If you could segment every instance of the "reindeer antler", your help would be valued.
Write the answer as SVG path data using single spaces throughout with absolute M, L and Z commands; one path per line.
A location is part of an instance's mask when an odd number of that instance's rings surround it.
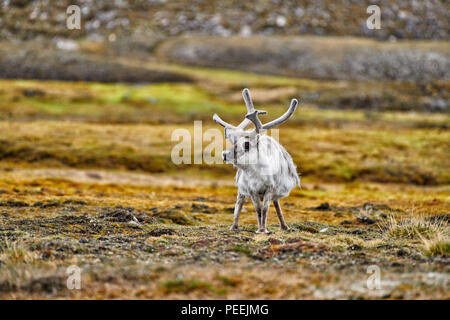
M 297 99 L 292 99 L 288 111 L 285 113 L 280 117 L 268 123 L 263 125 L 262 127 L 264 130 L 268 130 L 273 128 L 281 124 L 289 119 L 295 111 L 297 107 L 298 103 Z
M 252 112 L 247 114 L 246 117 L 248 119 L 254 123 L 256 129 L 255 129 L 257 133 L 263 132 L 267 130 L 271 129 L 281 124 L 289 119 L 292 115 L 296 109 L 298 102 L 296 99 L 292 99 L 290 106 L 287 112 L 280 117 L 268 123 L 263 125 L 259 119 L 257 114 L 262 114 L 262 112 L 266 113 L 264 112 L 266 111 L 260 111 L 256 110 Z
M 257 115 L 262 115 L 268 112 L 261 110 L 255 110 L 250 94 L 249 90 L 245 88 L 242 93 L 247 109 L 247 114 L 244 119 L 237 127 L 230 124 L 224 121 L 216 114 L 214 114 L 213 119 L 215 122 L 225 127 L 225 137 L 226 135 L 226 129 L 234 129 L 238 128 L 244 131 L 252 122 L 255 126 L 255 131 L 258 133 L 271 129 L 279 125 L 289 119 L 292 115 L 296 109 L 298 102 L 296 99 L 292 99 L 290 106 L 287 112 L 280 117 L 268 123 L 263 125 L 259 119 Z
M 263 115 L 267 113 L 266 111 L 255 110 L 250 94 L 249 89 L 245 88 L 242 93 L 247 109 L 247 115 L 250 114 L 257 112 L 257 114 L 261 114 Z M 246 118 L 238 127 L 241 129 L 245 129 L 253 121 L 246 116 Z
M 255 110 L 255 111 L 246 115 L 246 119 L 247 119 L 254 123 L 256 132 L 259 133 L 262 131 L 263 131 L 263 126 L 261 122 L 258 117 L 258 114 L 261 114 L 261 112 L 266 112 L 264 111 Z
M 252 123 L 252 121 L 246 118 L 240 123 L 237 127 L 230 124 L 221 119 L 217 114 L 213 114 L 213 120 L 217 123 L 221 125 L 226 128 L 230 128 L 234 129 L 238 128 L 244 130 Z M 250 94 L 249 90 L 246 87 L 242 92 L 243 98 L 245 102 L 247 109 L 247 114 L 251 113 L 255 111 L 253 103 Z M 258 111 L 258 114 L 266 114 L 266 111 Z

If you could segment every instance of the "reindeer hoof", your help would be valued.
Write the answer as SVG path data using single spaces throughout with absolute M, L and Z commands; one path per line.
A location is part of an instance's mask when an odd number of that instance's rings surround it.
M 270 234 L 271 232 L 266 229 L 261 229 L 263 230 L 257 230 L 256 233 L 259 234 Z
M 280 229 L 284 231 L 288 231 L 289 229 L 290 228 L 286 225 L 284 226 L 280 226 Z
M 233 225 L 228 229 L 231 231 L 239 231 L 239 230 L 238 226 Z

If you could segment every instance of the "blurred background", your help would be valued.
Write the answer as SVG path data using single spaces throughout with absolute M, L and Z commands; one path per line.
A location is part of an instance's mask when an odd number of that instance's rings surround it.
M 279 115 L 293 97 L 299 97 L 304 107 L 287 126 L 340 128 L 360 126 L 399 128 L 431 128 L 448 129 L 450 62 L 449 31 L 449 4 L 445 1 L 256 1 L 244 4 L 239 1 L 50 1 L 2 0 L 0 22 L 0 77 L 4 79 L 31 79 L 35 81 L 3 81 L 0 90 L 0 120 L 62 120 L 102 124 L 116 123 L 191 124 L 194 119 L 211 124 L 211 115 L 216 112 L 230 121 L 240 121 L 244 112 L 240 92 L 243 87 L 250 87 L 257 105 L 269 108 L 270 117 Z M 74 149 L 71 143 L 56 147 L 60 139 L 23 146 L 21 136 L 3 138 L 0 144 L 0 157 L 28 163 L 48 162 L 50 166 L 99 167 L 164 172 L 176 169 L 169 161 L 170 147 L 147 142 L 156 150 L 132 142 L 99 140 L 86 151 Z M 317 173 L 319 177 L 341 181 L 364 179 L 425 184 L 449 181 L 440 159 L 447 165 L 447 158 L 434 157 L 435 163 L 422 151 L 423 161 L 397 154 L 401 150 L 384 150 L 377 154 L 367 154 L 359 145 L 357 152 L 361 159 L 356 159 L 348 153 L 331 151 L 334 156 L 327 161 L 319 155 L 326 150 L 293 150 L 299 163 L 304 163 L 302 173 Z M 79 5 L 81 29 L 69 30 L 66 23 L 68 5 Z M 366 22 L 370 14 L 365 11 L 374 3 L 381 9 L 381 29 L 368 29 Z M 231 168 L 201 167 L 212 174 L 233 172 Z M 378 150 L 384 144 L 373 141 Z M 429 152 L 437 151 L 430 145 Z

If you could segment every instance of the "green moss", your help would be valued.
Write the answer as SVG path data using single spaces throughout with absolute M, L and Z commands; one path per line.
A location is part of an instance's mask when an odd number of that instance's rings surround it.
M 233 249 L 234 251 L 242 253 L 247 254 L 247 255 L 252 253 L 252 250 L 249 248 L 245 246 L 239 245 L 241 244 L 237 244 L 233 246 Z
M 209 291 L 222 294 L 225 292 L 222 290 L 220 290 L 208 282 L 192 279 L 176 279 L 172 280 L 167 280 L 160 283 L 160 287 L 167 293 L 189 293 L 195 291 Z
M 428 247 L 425 250 L 426 255 L 431 256 L 437 256 L 450 255 L 450 241 L 444 241 L 440 242 L 436 242 L 432 244 Z

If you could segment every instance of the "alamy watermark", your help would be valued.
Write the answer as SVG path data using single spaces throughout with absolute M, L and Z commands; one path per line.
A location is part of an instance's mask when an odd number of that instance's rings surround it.
M 371 265 L 367 267 L 367 271 L 365 271 L 369 274 L 371 274 L 367 280 L 366 282 L 368 290 L 380 290 L 381 288 L 381 273 L 380 268 L 376 265 Z
M 371 14 L 366 21 L 366 25 L 368 29 L 372 30 L 375 29 L 381 29 L 381 10 L 379 6 L 375 5 L 371 5 L 367 7 L 366 13 Z
M 66 283 L 67 287 L 70 291 L 75 289 L 80 290 L 81 288 L 81 268 L 75 265 L 71 265 L 66 269 L 66 273 L 68 276 Z
M 203 128 L 202 121 L 194 121 L 193 137 L 189 130 L 185 128 L 180 128 L 176 129 L 172 132 L 171 139 L 172 142 L 179 142 L 171 149 L 171 159 L 173 163 L 177 165 L 184 164 L 223 164 L 222 153 L 225 149 L 231 149 L 233 146 L 227 138 L 224 144 L 224 138 L 223 131 L 215 128 L 210 128 L 204 131 Z M 279 129 L 272 129 L 270 137 L 279 143 Z M 258 160 L 257 158 L 241 158 L 236 161 L 248 161 L 244 164 L 256 164 Z
M 66 21 L 66 25 L 69 30 L 73 30 L 75 29 L 80 30 L 81 28 L 81 10 L 79 6 L 75 5 L 71 5 L 67 8 L 66 12 L 67 16 Z

